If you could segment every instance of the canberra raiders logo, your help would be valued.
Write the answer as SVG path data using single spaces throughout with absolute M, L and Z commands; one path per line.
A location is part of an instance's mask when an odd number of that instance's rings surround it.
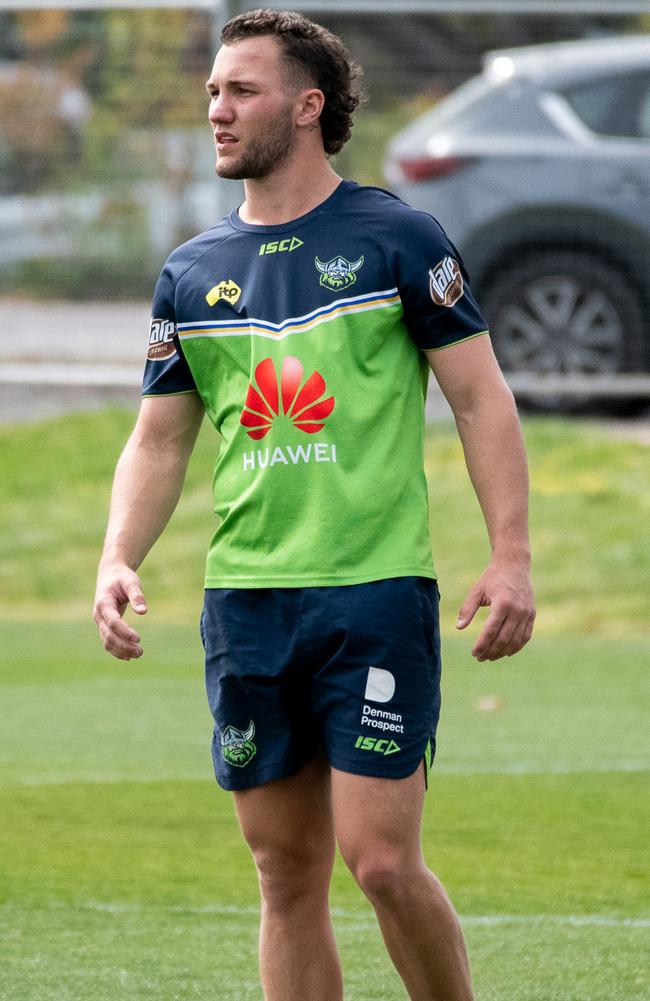
M 247 730 L 243 732 L 231 725 L 226 726 L 221 733 L 221 741 L 224 760 L 231 765 L 238 767 L 245 767 L 252 759 L 256 753 L 256 747 L 252 739 L 255 733 L 255 726 L 252 720 Z
M 355 262 L 350 262 L 342 256 L 338 256 L 326 263 L 321 262 L 317 256 L 315 260 L 315 265 L 320 274 L 320 285 L 332 291 L 338 292 L 347 289 L 356 282 L 356 273 L 364 263 L 363 255 Z

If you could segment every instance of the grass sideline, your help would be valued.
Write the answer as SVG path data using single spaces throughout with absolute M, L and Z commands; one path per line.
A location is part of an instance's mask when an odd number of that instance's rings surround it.
M 13 1001 L 183 1001 L 217 996 L 222 1001 L 260 1001 L 255 955 L 258 897 L 253 870 L 228 798 L 213 782 L 209 756 L 210 722 L 202 690 L 199 641 L 194 627 L 161 625 L 147 636 L 145 658 L 127 666 L 103 655 L 87 623 L 16 623 L 0 629 L 7 667 L 0 683 L 0 700 L 5 710 L 0 778 L 0 997 Z M 478 1001 L 644 1001 L 648 997 L 641 956 L 650 923 L 642 833 L 650 822 L 646 788 L 648 751 L 641 711 L 648 698 L 648 642 L 542 638 L 516 661 L 476 666 L 460 636 L 447 640 L 440 749 L 427 798 L 423 837 L 426 858 L 446 883 L 463 919 L 474 968 Z M 346 1001 L 404 1001 L 404 992 L 384 953 L 372 914 L 339 861 L 331 888 L 335 925 L 346 971 Z
M 650 563 L 650 539 L 644 528 L 650 519 L 650 468 L 648 447 L 639 443 L 616 441 L 591 424 L 550 419 L 527 419 L 524 424 L 531 466 L 531 515 L 535 581 L 539 604 L 538 635 L 574 634 L 616 637 L 650 636 L 647 568 Z M 0 543 L 0 615 L 7 619 L 80 620 L 88 616 L 115 462 L 133 424 L 132 411 L 106 410 L 38 423 L 0 427 L 0 518 L 4 529 Z M 430 516 L 434 555 L 443 593 L 443 627 L 451 630 L 464 595 L 489 556 L 481 514 L 469 483 L 455 428 L 438 424 L 429 431 L 426 447 L 426 465 L 430 488 Z M 200 605 L 205 552 L 214 527 L 210 482 L 218 441 L 211 428 L 204 426 L 190 465 L 184 493 L 171 523 L 143 565 L 142 574 L 151 607 L 162 621 L 195 622 Z
M 209 480 L 216 444 L 208 429 L 202 432 L 178 511 L 143 569 L 152 611 L 141 622 L 146 657 L 130 666 L 113 662 L 100 649 L 90 618 L 90 599 L 114 464 L 134 418 L 131 412 L 107 411 L 0 430 L 0 512 L 4 529 L 0 550 L 0 703 L 4 709 L 0 789 L 0 1000 L 18 1001 L 261 1001 L 256 966 L 257 889 L 251 861 L 241 840 L 229 797 L 216 788 L 209 766 L 210 722 L 203 692 L 197 627 L 204 551 L 211 532 Z M 440 749 L 427 798 L 423 835 L 424 855 L 446 884 L 464 921 L 479 1001 L 646 1001 L 650 988 L 642 957 L 650 923 L 643 838 L 650 820 L 647 795 L 648 742 L 641 709 L 648 703 L 648 627 L 643 530 L 649 501 L 647 447 L 610 440 L 591 425 L 546 419 L 524 422 L 531 462 L 533 539 L 540 618 L 535 642 L 514 660 L 477 666 L 468 655 L 472 637 L 452 635 L 456 609 L 487 553 L 483 526 L 453 429 L 437 426 L 426 441 L 432 529 L 447 631 Z M 340 861 L 331 886 L 335 925 L 346 974 L 346 1001 L 404 1001 L 405 993 L 386 956 L 372 914 Z

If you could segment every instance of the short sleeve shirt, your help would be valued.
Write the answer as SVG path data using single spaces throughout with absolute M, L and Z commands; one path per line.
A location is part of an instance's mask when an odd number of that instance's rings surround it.
M 143 395 L 154 396 L 198 391 L 221 440 L 214 476 L 215 509 L 219 522 L 207 558 L 206 587 L 280 587 L 343 585 L 396 576 L 435 577 L 428 523 L 428 495 L 423 463 L 424 407 L 429 369 L 423 350 L 444 348 L 486 332 L 486 324 L 471 293 L 461 257 L 433 217 L 412 209 L 388 192 L 343 181 L 328 199 L 306 215 L 283 225 L 255 226 L 244 223 L 236 212 L 170 254 L 156 286 Z

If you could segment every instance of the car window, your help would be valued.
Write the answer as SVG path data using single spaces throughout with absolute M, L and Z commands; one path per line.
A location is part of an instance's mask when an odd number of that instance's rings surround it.
M 562 90 L 563 95 L 581 120 L 593 131 L 601 135 L 633 138 L 650 139 L 650 72 L 644 71 L 577 84 Z
M 490 99 L 494 87 L 487 83 L 482 75 L 470 79 L 450 94 L 441 99 L 439 103 L 416 119 L 405 129 L 403 134 L 405 138 L 414 143 L 421 143 L 426 141 L 433 131 L 443 128 L 477 104 L 481 106 Z

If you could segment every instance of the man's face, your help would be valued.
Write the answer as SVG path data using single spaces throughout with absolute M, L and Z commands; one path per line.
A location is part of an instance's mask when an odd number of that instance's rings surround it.
M 210 96 L 209 120 L 213 129 L 217 154 L 216 171 L 219 176 L 232 179 L 250 179 L 268 176 L 291 152 L 295 143 L 294 109 L 295 95 L 290 90 L 279 44 L 273 37 L 263 36 L 244 39 L 219 50 L 211 75 L 206 85 Z

